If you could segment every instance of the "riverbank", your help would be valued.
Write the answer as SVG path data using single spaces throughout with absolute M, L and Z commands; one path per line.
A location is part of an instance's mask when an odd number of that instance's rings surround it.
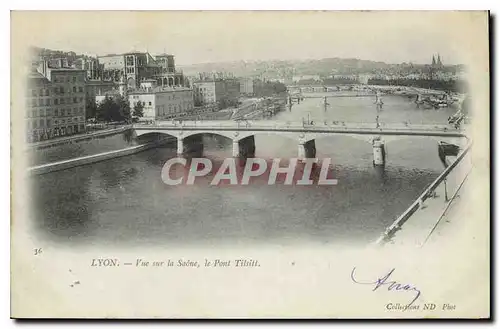
M 84 134 L 80 134 L 66 137 L 62 137 L 39 142 L 33 143 L 29 143 L 25 145 L 25 151 L 28 151 L 47 148 L 54 147 L 61 145 L 76 143 L 102 137 L 121 133 L 125 131 L 132 126 L 122 126 L 122 127 L 107 129 L 100 131 L 92 132 L 88 132 Z
M 176 139 L 169 136 L 161 140 L 125 148 L 123 149 L 105 152 L 71 159 L 35 166 L 28 168 L 28 172 L 33 175 L 45 174 L 51 172 L 59 171 L 79 166 L 86 165 L 111 159 L 130 155 L 144 151 L 167 143 Z

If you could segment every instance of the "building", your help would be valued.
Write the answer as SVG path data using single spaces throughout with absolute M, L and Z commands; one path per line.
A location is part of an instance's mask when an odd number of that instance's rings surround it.
M 36 72 L 31 72 L 28 79 L 28 126 L 28 140 L 32 142 L 73 134 L 85 131 L 85 103 L 86 99 L 85 90 L 86 71 L 67 67 L 67 62 L 60 60 L 55 62 L 49 61 L 44 61 L 40 62 Z
M 195 103 L 205 105 L 216 103 L 221 104 L 223 109 L 227 105 L 237 104 L 240 93 L 240 82 L 235 79 L 213 79 L 209 80 L 202 80 L 193 82 L 193 87 Z
M 90 80 L 101 80 L 103 77 L 104 65 L 99 63 L 99 61 L 97 58 L 87 57 L 83 57 L 76 59 L 74 63 L 74 67 L 78 69 L 85 70 L 87 73 L 87 78 Z
M 123 79 L 125 82 L 129 91 L 140 87 L 143 81 L 154 79 L 159 86 L 185 86 L 186 82 L 182 72 L 176 70 L 174 56 L 169 54 L 161 54 L 154 57 L 147 52 L 132 52 L 123 54 L 113 54 L 98 57 L 98 64 L 102 66 L 102 75 L 104 80 L 113 81 L 117 83 Z
M 155 60 L 148 52 L 129 52 L 131 53 L 119 54 L 115 54 L 100 56 L 98 58 L 99 63 L 103 65 L 103 80 L 118 82 L 123 78 L 127 85 L 128 89 L 134 89 L 140 87 L 140 80 L 152 78 L 160 73 L 160 68 L 155 61 Z
M 181 71 L 176 70 L 174 56 L 170 54 L 161 54 L 155 56 L 155 60 L 160 69 L 158 74 L 156 74 L 154 78 L 157 80 L 157 84 L 161 86 L 168 87 L 176 86 L 178 87 L 183 86 L 187 86 L 187 81 Z
M 240 86 L 240 94 L 249 96 L 254 94 L 254 79 L 252 78 L 243 78 L 239 80 Z
M 53 135 L 53 111 L 50 107 L 53 105 L 52 96 L 52 91 L 50 81 L 35 70 L 28 74 L 26 93 L 26 110 L 25 114 L 26 130 L 26 142 L 35 142 L 48 139 Z
M 114 97 L 122 96 L 122 94 L 118 91 L 120 90 L 112 89 L 114 90 L 107 91 L 101 94 L 95 96 L 95 101 L 98 106 L 106 97 L 112 99 L 116 98 Z
M 194 110 L 193 93 L 191 89 L 183 87 L 157 87 L 153 88 L 147 88 L 134 90 L 128 93 L 128 97 L 131 109 L 140 101 L 144 105 L 143 112 L 143 117 L 139 119 L 143 121 L 166 120 L 186 115 Z
M 117 84 L 111 81 L 93 80 L 86 80 L 85 89 L 86 99 L 88 100 L 90 99 L 95 100 L 97 96 L 101 95 L 105 95 L 105 93 L 117 88 Z

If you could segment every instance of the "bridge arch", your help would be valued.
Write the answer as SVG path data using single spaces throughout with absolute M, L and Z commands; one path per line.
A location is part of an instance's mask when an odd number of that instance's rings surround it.
M 227 138 L 231 140 L 235 140 L 234 137 L 234 132 L 228 131 L 200 131 L 194 130 L 196 131 L 179 131 L 177 132 L 178 136 L 178 138 L 187 138 L 192 136 L 201 135 L 206 135 L 221 136 Z
M 179 138 L 177 131 L 165 131 L 157 130 L 151 129 L 153 130 L 135 130 L 135 134 L 136 138 L 144 138 L 144 136 L 163 135 Z

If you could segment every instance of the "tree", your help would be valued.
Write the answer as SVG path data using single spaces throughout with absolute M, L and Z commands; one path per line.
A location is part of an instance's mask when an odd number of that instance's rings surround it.
M 103 121 L 107 122 L 116 121 L 130 121 L 131 117 L 129 101 L 121 96 L 116 96 L 113 98 L 106 96 L 104 100 L 97 105 L 96 118 L 99 121 Z
M 122 96 L 116 96 L 114 99 L 116 106 L 115 104 L 116 107 L 113 113 L 114 113 L 114 118 L 113 116 L 114 121 L 125 121 L 130 122 L 131 120 L 131 113 L 130 104 L 128 99 Z
M 96 119 L 99 121 L 103 121 L 107 122 L 112 121 L 113 114 L 115 105 L 115 103 L 112 98 L 106 96 L 103 101 L 98 104 L 96 114 Z
M 97 105 L 95 101 L 95 98 L 88 98 L 86 104 L 86 119 L 92 118 L 96 118 L 97 112 Z
M 139 101 L 134 105 L 133 112 L 133 117 L 138 119 L 139 118 L 143 117 L 144 113 L 143 108 L 144 110 L 144 103 L 143 103 L 140 101 Z

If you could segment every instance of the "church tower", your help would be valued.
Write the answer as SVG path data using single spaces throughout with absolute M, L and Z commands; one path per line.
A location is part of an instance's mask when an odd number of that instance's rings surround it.
M 438 53 L 437 65 L 438 67 L 442 67 L 443 65 L 441 61 L 440 55 Z
M 433 68 L 436 64 L 435 56 L 433 54 L 432 59 L 432 66 Z

